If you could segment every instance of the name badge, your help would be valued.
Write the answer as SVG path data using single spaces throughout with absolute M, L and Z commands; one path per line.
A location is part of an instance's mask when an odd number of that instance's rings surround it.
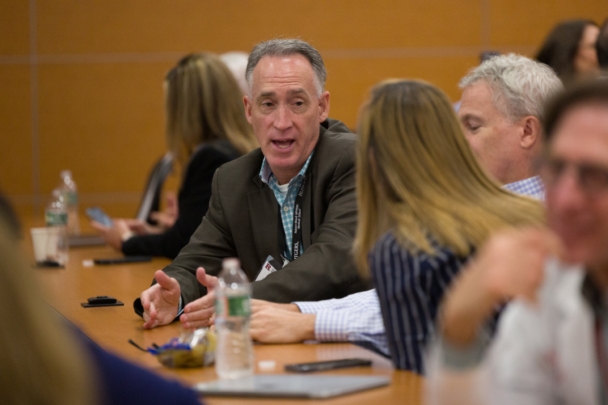
M 278 264 L 274 258 L 270 255 L 269 255 L 266 260 L 261 269 L 255 281 L 260 281 L 264 279 L 269 275 L 277 271 Z

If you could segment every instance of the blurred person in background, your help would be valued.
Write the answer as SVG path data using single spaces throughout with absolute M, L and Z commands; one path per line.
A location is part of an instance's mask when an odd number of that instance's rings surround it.
M 596 46 L 599 30 L 597 24 L 590 20 L 581 19 L 561 22 L 553 28 L 536 54 L 535 59 L 550 66 L 560 78 L 565 85 L 569 85 L 574 81 L 597 75 L 599 71 L 599 67 Z
M 600 67 L 604 72 L 605 75 L 608 70 L 608 17 L 601 26 L 596 45 L 596 49 L 599 63 Z
M 441 311 L 440 338 L 433 347 L 429 363 L 429 404 L 547 404 L 584 405 L 606 404 L 608 396 L 608 254 L 606 248 L 608 241 L 608 81 L 596 80 L 571 88 L 554 100 L 547 109 L 544 125 L 547 141 L 542 174 L 546 185 L 548 229 L 531 229 L 505 232 L 494 236 L 480 250 L 475 259 L 462 273 L 447 296 Z M 484 325 L 496 305 L 511 300 L 501 318 L 495 339 L 490 342 L 483 333 Z
M 166 131 L 168 149 L 182 169 L 183 178 L 178 197 L 177 219 L 168 228 L 151 226 L 141 221 L 115 219 L 111 228 L 96 222 L 92 223 L 108 244 L 127 255 L 148 255 L 175 258 L 181 249 L 186 245 L 207 211 L 211 194 L 211 184 L 214 173 L 221 165 L 255 149 L 258 145 L 252 130 L 246 119 L 240 90 L 231 72 L 216 55 L 206 52 L 185 56 L 167 75 L 165 81 Z
M 219 54 L 220 58 L 226 65 L 232 73 L 244 97 L 248 92 L 248 86 L 245 77 L 248 60 L 248 54 L 244 52 L 238 51 L 231 51 L 220 55 Z

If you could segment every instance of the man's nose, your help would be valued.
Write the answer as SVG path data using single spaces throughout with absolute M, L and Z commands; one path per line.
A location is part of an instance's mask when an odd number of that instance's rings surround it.
M 275 114 L 274 125 L 276 129 L 283 130 L 290 128 L 292 124 L 291 112 L 287 106 L 280 106 L 275 110 Z

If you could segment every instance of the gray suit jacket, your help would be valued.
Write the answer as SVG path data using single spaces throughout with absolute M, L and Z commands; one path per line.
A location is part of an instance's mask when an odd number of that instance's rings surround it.
M 308 170 L 303 199 L 303 255 L 263 280 L 252 283 L 253 297 L 278 302 L 285 302 L 337 298 L 366 289 L 369 285 L 359 277 L 351 252 L 357 217 L 355 186 L 355 153 L 356 137 L 339 121 L 327 120 L 320 127 L 320 137 Z M 184 305 L 206 294 L 206 289 L 196 281 L 195 269 L 202 265 L 210 275 L 217 275 L 221 270 L 222 258 L 238 257 L 250 281 L 254 281 L 269 254 L 278 259 L 281 253 L 279 238 L 284 238 L 279 231 L 279 206 L 272 190 L 258 178 L 264 154 L 258 149 L 219 168 L 214 176 L 209 210 L 187 245 L 164 271 L 179 281 Z

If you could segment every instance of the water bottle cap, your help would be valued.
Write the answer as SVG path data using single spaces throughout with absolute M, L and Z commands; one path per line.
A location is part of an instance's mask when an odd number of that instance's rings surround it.
M 225 258 L 224 260 L 223 258 L 222 264 L 223 268 L 240 268 L 240 263 L 239 259 L 235 258 Z
M 69 170 L 63 170 L 60 172 L 60 176 L 61 178 L 70 177 L 71 179 L 72 175 L 72 172 Z

